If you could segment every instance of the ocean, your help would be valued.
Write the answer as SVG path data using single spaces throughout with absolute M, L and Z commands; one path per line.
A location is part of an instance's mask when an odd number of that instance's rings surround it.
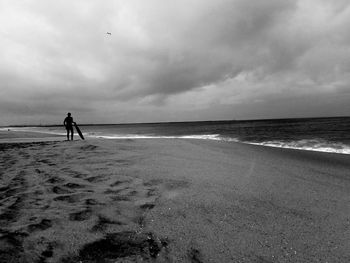
M 287 148 L 345 154 L 350 154 L 350 117 L 337 117 L 335 118 L 315 118 L 293 119 L 250 120 L 230 121 L 181 122 L 157 123 L 122 124 L 90 125 L 79 125 L 86 138 L 122 139 L 127 138 L 137 139 L 140 138 L 170 138 L 193 139 L 231 141 L 265 146 Z M 15 130 L 22 130 L 44 132 L 61 135 L 65 134 L 65 130 L 63 126 L 41 126 L 39 127 L 6 127 Z

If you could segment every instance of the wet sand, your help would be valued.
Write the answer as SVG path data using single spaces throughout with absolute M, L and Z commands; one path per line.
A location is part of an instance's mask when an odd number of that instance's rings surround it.
M 8 131 L 0 130 L 0 144 L 5 143 L 13 143 L 32 142 L 53 141 L 61 141 L 67 137 L 64 136 L 56 135 L 37 132 L 19 131 L 14 131 L 9 129 Z
M 0 143 L 0 262 L 350 262 L 350 156 L 280 149 L 234 143 L 197 140 L 163 139 L 133 140 L 93 140 L 79 141 L 47 140 L 43 138 L 40 142 Z

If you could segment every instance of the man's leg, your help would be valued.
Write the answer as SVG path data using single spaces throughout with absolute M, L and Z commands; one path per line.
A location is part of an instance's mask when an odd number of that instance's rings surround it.
M 67 133 L 67 139 L 69 142 L 69 129 L 66 129 Z
M 71 129 L 71 140 L 73 140 L 74 132 L 73 126 Z

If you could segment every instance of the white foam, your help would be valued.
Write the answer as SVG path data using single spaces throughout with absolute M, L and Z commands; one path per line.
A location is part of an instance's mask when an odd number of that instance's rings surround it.
M 350 154 L 350 146 L 340 143 L 335 143 L 323 141 L 315 140 L 299 140 L 297 141 L 286 142 L 276 141 L 268 141 L 259 143 L 251 142 L 245 142 L 250 144 L 281 148 L 294 149 L 311 151 L 326 152 L 331 153 Z
M 173 136 L 168 136 L 148 135 L 140 135 L 130 134 L 110 135 L 103 135 L 91 134 L 87 134 L 87 136 L 91 137 L 109 139 L 191 139 L 218 140 L 222 140 L 222 138 L 218 135 L 220 134 L 199 135 L 193 135 Z

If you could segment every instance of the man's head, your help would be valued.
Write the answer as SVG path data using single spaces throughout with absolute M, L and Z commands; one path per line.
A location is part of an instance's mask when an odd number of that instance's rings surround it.
M 69 118 L 71 115 L 71 113 L 66 114 L 68 115 Z

